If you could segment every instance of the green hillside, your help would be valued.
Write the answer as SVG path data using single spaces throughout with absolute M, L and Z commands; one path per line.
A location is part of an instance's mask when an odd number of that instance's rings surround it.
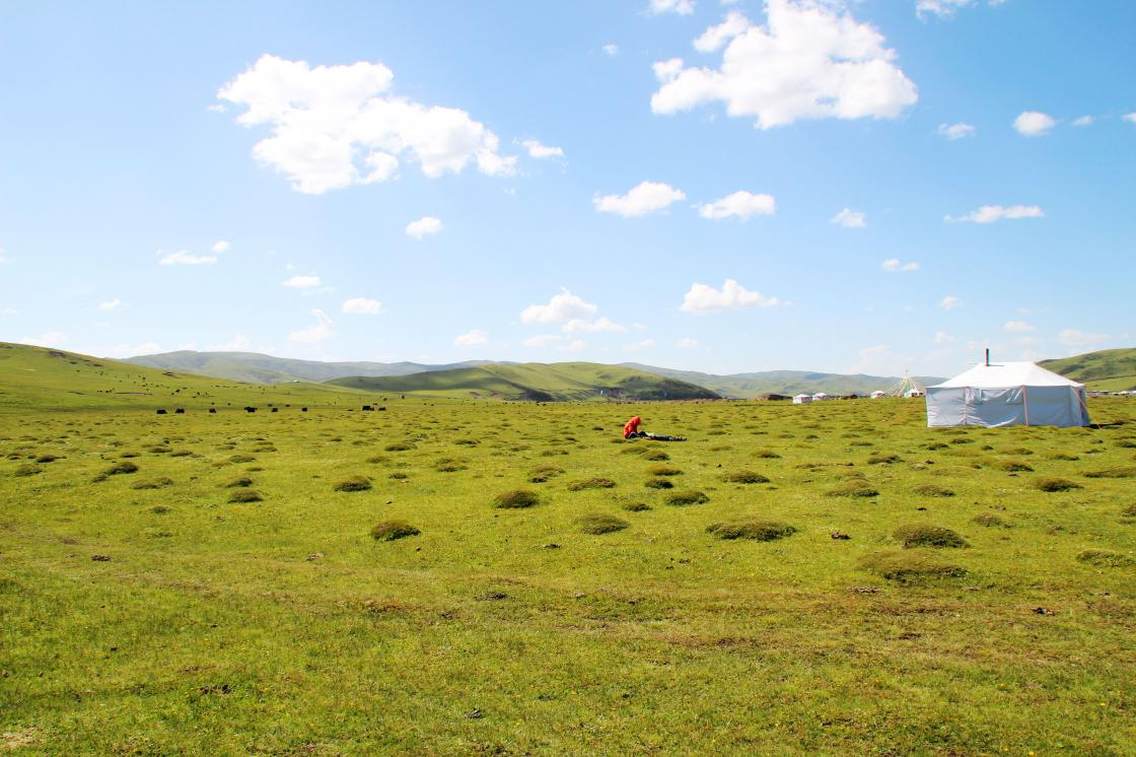
M 361 361 L 351 362 L 328 362 L 277 357 L 258 353 L 238 352 L 204 352 L 183 350 L 128 358 L 124 362 L 167 370 L 186 372 L 244 382 L 273 384 L 294 381 L 325 382 L 332 379 L 357 376 L 377 377 L 382 376 L 397 376 L 436 370 L 446 370 L 481 365 L 484 361 L 469 361 L 460 363 L 433 365 L 409 362 L 382 363 Z
M 636 399 L 641 400 L 680 399 L 714 399 L 719 395 L 700 386 L 623 367 L 588 363 L 566 363 L 548 364 L 530 363 L 526 364 L 493 364 L 477 367 L 421 373 L 406 376 L 373 378 L 355 377 L 332 380 L 331 384 L 378 392 L 408 392 L 487 399 L 555 401 Z
M 0 411 L 10 409 L 172 408 L 241 407 L 245 405 L 302 404 L 317 406 L 353 405 L 359 402 L 359 395 L 347 389 L 324 384 L 294 383 L 275 386 L 242 383 L 171 371 L 165 371 L 53 349 L 0 342 Z
M 887 390 L 897 385 L 902 379 L 895 377 L 885 377 L 860 374 L 851 375 L 817 372 L 784 370 L 717 375 L 693 371 L 677 370 L 627 362 L 625 366 L 705 387 L 725 397 L 741 399 L 750 399 L 770 394 L 793 395 L 800 393 L 813 394 L 819 392 L 837 395 L 842 394 L 868 394 L 876 390 Z M 945 379 L 933 377 L 915 377 L 916 382 L 924 386 L 939 383 Z
M 1098 351 L 1065 358 L 1044 361 L 1040 363 L 1042 367 L 1084 384 L 1090 389 L 1101 391 L 1115 391 L 1136 390 L 1136 348 L 1123 348 Z

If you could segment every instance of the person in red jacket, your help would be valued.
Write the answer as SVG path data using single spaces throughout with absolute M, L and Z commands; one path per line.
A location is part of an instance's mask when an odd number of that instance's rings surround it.
M 684 437 L 648 433 L 638 429 L 642 424 L 642 420 L 640 416 L 634 416 L 624 425 L 623 434 L 624 439 L 645 438 L 657 441 L 685 441 Z

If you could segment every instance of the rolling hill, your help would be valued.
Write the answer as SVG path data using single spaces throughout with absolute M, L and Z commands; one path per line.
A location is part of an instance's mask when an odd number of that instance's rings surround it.
M 437 370 L 449 370 L 483 365 L 487 361 L 470 361 L 452 364 L 434 365 L 409 362 L 382 363 L 378 362 L 328 362 L 283 358 L 258 353 L 238 352 L 204 352 L 183 350 L 128 358 L 124 362 L 167 370 L 180 371 L 252 383 L 273 384 L 294 381 L 325 382 L 333 379 L 358 376 L 369 377 L 399 376 Z
M 1047 360 L 1040 363 L 1042 367 L 1084 384 L 1090 389 L 1101 391 L 1117 391 L 1136 390 L 1136 348 L 1123 348 L 1092 352 L 1061 359 Z
M 625 366 L 705 387 L 725 397 L 743 399 L 754 398 L 770 394 L 793 395 L 800 393 L 813 394 L 819 392 L 831 394 L 868 394 L 876 390 L 886 390 L 897 385 L 901 379 L 897 377 L 883 377 L 860 374 L 848 375 L 830 373 L 786 370 L 719 375 L 663 368 L 635 363 L 624 363 Z M 923 386 L 941 382 L 943 378 L 929 377 L 914 377 Z
M 717 399 L 718 395 L 711 390 L 689 383 L 625 367 L 590 363 L 522 364 L 497 364 L 388 377 L 351 377 L 331 380 L 330 384 L 375 392 L 431 394 L 486 399 L 551 401 L 610 400 Z

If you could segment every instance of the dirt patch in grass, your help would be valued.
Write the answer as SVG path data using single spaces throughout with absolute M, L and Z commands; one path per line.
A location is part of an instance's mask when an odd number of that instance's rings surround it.
M 230 494 L 228 501 L 231 503 L 250 503 L 263 501 L 263 496 L 255 490 L 251 489 L 238 489 Z
M 499 494 L 494 498 L 493 503 L 495 508 L 511 509 L 526 508 L 534 506 L 539 503 L 539 498 L 536 493 L 528 490 L 516 489 Z
M 1045 492 L 1063 492 L 1083 488 L 1081 485 L 1067 479 L 1052 477 L 1054 478 L 1042 478 L 1034 481 L 1034 487 Z
M 1023 461 L 1017 460 L 1000 461 L 996 466 L 1007 472 L 1033 472 L 1034 469 L 1028 464 Z
M 370 490 L 373 486 L 368 478 L 361 476 L 353 476 L 336 483 L 333 487 L 335 491 L 344 492 L 356 492 Z
M 921 547 L 946 548 L 960 548 L 969 546 L 967 541 L 953 530 L 943 527 L 925 524 L 912 524 L 899 527 L 893 532 L 893 536 L 902 543 L 905 549 L 909 549 Z
M 137 472 L 139 468 L 134 462 L 121 462 L 113 465 L 108 468 L 103 472 L 105 476 L 131 474 Z
M 1136 477 L 1136 466 L 1118 467 L 1087 472 L 1083 475 L 1088 478 L 1106 478 L 1110 479 L 1131 478 Z
M 686 506 L 702 504 L 708 502 L 709 498 L 705 493 L 695 490 L 676 491 L 666 496 L 666 504 L 673 506 Z
M 554 477 L 561 475 L 565 472 L 563 468 L 553 465 L 538 465 L 530 471 L 528 480 L 532 483 L 544 483 Z
M 932 497 L 952 497 L 956 494 L 951 490 L 933 483 L 917 485 L 913 490 L 917 495 Z
M 1077 560 L 1097 567 L 1108 568 L 1121 568 L 1136 565 L 1136 559 L 1128 555 L 1110 550 L 1098 549 L 1087 549 L 1077 554 Z
M 972 518 L 973 523 L 986 527 L 1008 528 L 1011 527 L 1009 522 L 996 514 L 992 513 L 983 513 L 977 515 Z
M 570 483 L 567 487 L 569 491 L 578 491 L 592 489 L 603 489 L 612 488 L 616 486 L 615 482 L 609 479 L 601 477 L 595 477 L 588 479 L 582 480 Z
M 374 526 L 371 531 L 372 538 L 379 541 L 391 541 L 421 534 L 420 530 L 416 527 L 403 520 L 387 520 L 379 523 Z
M 611 515 L 603 514 L 587 514 L 577 519 L 577 523 L 583 533 L 597 535 L 609 533 L 622 530 L 631 525 L 626 521 Z
M 869 498 L 878 496 L 879 492 L 868 482 L 862 478 L 854 477 L 840 483 L 840 484 L 826 492 L 827 496 Z
M 770 479 L 763 475 L 752 471 L 744 470 L 727 473 L 723 476 L 724 480 L 731 483 L 744 484 L 756 484 L 769 483 Z
M 681 470 L 672 466 L 660 464 L 649 466 L 648 471 L 650 475 L 657 476 L 674 476 L 683 474 Z
M 762 541 L 771 541 L 787 537 L 795 533 L 798 529 L 788 524 L 776 521 L 754 520 L 747 520 L 724 523 L 715 523 L 708 526 L 706 531 L 720 539 L 728 540 L 743 539 Z
M 908 584 L 945 579 L 960 578 L 967 575 L 967 570 L 960 565 L 942 562 L 932 553 L 919 550 L 909 551 L 885 551 L 866 556 L 860 562 L 861 567 L 888 580 L 903 584 Z
M 169 487 L 176 485 L 172 478 L 165 477 L 157 477 L 159 478 L 135 482 L 130 488 L 137 490 L 151 490 Z

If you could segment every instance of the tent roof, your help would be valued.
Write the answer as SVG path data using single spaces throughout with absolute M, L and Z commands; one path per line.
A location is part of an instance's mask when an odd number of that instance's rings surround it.
M 1069 386 L 1078 387 L 1083 386 L 1030 362 L 981 363 L 949 380 L 937 385 L 944 388 L 965 387 L 992 388 L 1001 388 L 1023 386 Z

